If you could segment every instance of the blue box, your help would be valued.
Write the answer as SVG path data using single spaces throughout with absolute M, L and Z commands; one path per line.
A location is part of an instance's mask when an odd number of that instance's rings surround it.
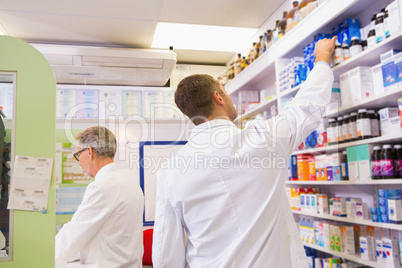
M 387 206 L 381 206 L 379 207 L 378 208 L 378 212 L 377 214 L 379 215 L 384 214 L 388 214 L 388 211 Z
M 395 64 L 395 55 L 396 55 L 402 51 L 400 50 L 395 50 L 393 49 L 389 51 L 380 55 L 381 63 L 382 67 L 383 83 L 384 87 L 386 87 L 396 83 L 397 78 Z
M 298 179 L 297 164 L 297 155 L 292 155 L 290 159 L 290 178 L 288 179 L 296 179 L 296 180 Z
M 397 53 L 399 54 L 394 55 L 394 59 L 396 75 L 396 82 L 401 82 L 402 80 L 402 53 Z
M 305 140 L 305 148 L 307 149 L 316 148 L 317 146 L 317 132 L 315 129 Z
M 389 218 L 387 214 L 380 214 L 378 218 L 379 222 L 384 223 L 389 223 Z
M 383 198 L 387 199 L 393 197 L 397 197 L 402 198 L 402 190 L 400 189 L 393 189 L 389 190 L 379 189 L 378 192 L 378 196 L 379 198 Z
M 295 86 L 299 85 L 306 80 L 307 76 L 307 69 L 305 65 L 303 64 L 299 64 L 294 67 L 295 74 Z
M 332 176 L 334 181 L 338 181 L 342 180 L 341 171 L 341 166 L 332 166 Z
M 332 37 L 332 35 L 328 33 L 319 33 L 314 36 L 314 41 L 317 41 L 323 39 L 331 39 Z
M 383 206 L 387 206 L 387 198 L 378 198 L 378 204 L 380 207 Z
M 377 215 L 378 213 L 377 214 L 378 210 L 378 207 L 371 207 L 370 210 L 372 215 Z
M 372 214 L 372 222 L 379 222 L 379 216 L 376 214 Z
M 345 19 L 340 25 L 341 30 L 348 28 L 356 28 L 360 29 L 360 24 L 359 19 L 354 19 L 348 18 L 350 19 Z

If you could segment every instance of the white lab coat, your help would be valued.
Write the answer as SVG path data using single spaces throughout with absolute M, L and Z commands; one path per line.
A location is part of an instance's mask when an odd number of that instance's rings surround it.
M 70 222 L 66 223 L 56 236 L 55 255 L 56 262 L 59 266 L 63 262 L 73 261 L 79 255 L 80 261 L 85 267 L 108 268 L 133 268 L 142 267 L 143 243 L 143 224 L 142 219 L 143 215 L 144 199 L 142 191 L 138 183 L 127 169 L 120 168 L 116 163 L 110 163 L 100 169 L 96 175 L 95 180 L 88 185 L 81 204 Z
M 189 142 L 158 172 L 157 185 L 156 211 L 153 244 L 153 259 L 154 267 L 242 267 L 307 267 L 307 260 L 299 234 L 285 192 L 285 182 L 288 178 L 287 164 L 292 153 L 305 138 L 317 127 L 324 111 L 324 107 L 330 100 L 333 77 L 332 71 L 327 64 L 321 63 L 316 65 L 297 95 L 277 117 L 269 120 L 253 120 L 242 131 L 228 120 L 216 119 L 197 126 L 192 130 Z M 184 247 L 185 232 L 189 238 Z

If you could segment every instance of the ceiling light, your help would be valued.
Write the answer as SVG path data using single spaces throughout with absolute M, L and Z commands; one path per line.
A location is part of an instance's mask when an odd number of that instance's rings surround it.
M 213 26 L 189 24 L 167 23 L 158 22 L 157 25 L 152 44 L 152 48 L 168 48 L 172 45 L 174 49 L 200 50 L 213 51 L 226 51 L 235 52 L 242 48 L 245 44 L 245 42 L 249 41 L 258 30 L 254 28 L 241 28 L 233 27 Z

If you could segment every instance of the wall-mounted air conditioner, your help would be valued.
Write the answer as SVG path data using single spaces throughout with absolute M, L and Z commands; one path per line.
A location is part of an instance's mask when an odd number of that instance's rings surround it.
M 176 63 L 176 54 L 172 51 L 167 50 L 135 49 L 107 47 L 75 46 L 40 44 L 32 44 L 37 50 L 41 52 L 48 61 L 52 68 L 58 84 L 81 84 L 104 85 L 154 86 L 164 86 L 170 77 Z

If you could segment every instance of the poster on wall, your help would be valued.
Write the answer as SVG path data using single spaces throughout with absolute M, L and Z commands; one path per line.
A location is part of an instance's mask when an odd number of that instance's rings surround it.
M 11 179 L 10 193 L 8 205 L 8 209 L 35 211 L 47 211 L 48 197 L 52 173 L 53 159 L 49 158 L 42 158 L 16 155 L 14 167 Z
M 144 226 L 150 226 L 154 225 L 155 215 L 156 184 L 156 180 L 157 172 L 162 164 L 169 159 L 181 149 L 188 141 L 148 141 L 146 142 L 140 142 L 139 152 L 140 156 L 140 184 L 144 194 L 145 204 L 143 220 Z

